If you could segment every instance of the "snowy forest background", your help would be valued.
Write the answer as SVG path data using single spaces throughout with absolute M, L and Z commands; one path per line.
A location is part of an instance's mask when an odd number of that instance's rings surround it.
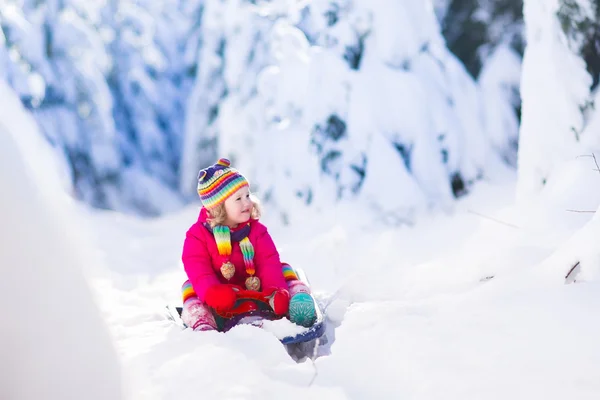
M 598 59 L 598 2 L 587 0 L 525 1 L 530 34 L 525 38 L 522 0 L 459 1 L 441 0 L 419 2 L 384 0 L 365 2 L 350 0 L 282 1 L 202 0 L 186 1 L 112 0 L 94 3 L 78 0 L 2 0 L 0 10 L 0 77 L 6 80 L 32 115 L 61 161 L 66 190 L 95 207 L 151 215 L 171 211 L 194 199 L 196 171 L 225 155 L 252 180 L 255 190 L 286 224 L 293 220 L 290 210 L 300 206 L 322 211 L 341 201 L 368 206 L 375 218 L 391 224 L 411 223 L 419 209 L 448 208 L 499 163 L 516 167 L 520 147 L 519 193 L 533 193 L 541 188 L 556 164 L 597 144 L 585 129 L 595 121 L 594 99 L 600 66 Z M 532 101 L 522 117 L 521 99 Z M 528 41 L 532 62 L 522 58 Z M 380 176 L 389 177 L 390 184 L 381 184 Z M 569 75 L 569 82 L 558 82 Z M 530 151 L 543 148 L 550 152 Z
M 282 1 L 161 1 L 2 0 L 0 10 L 0 77 L 6 80 L 32 115 L 61 161 L 66 190 L 95 207 L 152 215 L 174 210 L 195 198 L 195 179 L 198 169 L 214 162 L 219 156 L 226 156 L 253 181 L 255 191 L 288 223 L 290 207 L 325 209 L 340 201 L 361 202 L 373 210 L 374 216 L 393 224 L 412 221 L 416 210 L 434 207 L 449 208 L 452 199 L 465 193 L 497 161 L 516 167 L 520 105 L 519 86 L 524 38 L 521 0 L 420 2 L 383 0 L 364 2 L 350 0 Z M 383 174 L 398 184 L 381 185 L 378 178 Z

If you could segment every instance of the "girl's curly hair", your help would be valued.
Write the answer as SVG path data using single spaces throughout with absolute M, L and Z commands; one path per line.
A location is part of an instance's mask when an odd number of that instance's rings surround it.
M 207 209 L 208 215 L 207 221 L 212 228 L 218 225 L 223 225 L 227 219 L 227 215 L 224 202 L 212 208 Z M 251 194 L 250 197 L 252 203 L 251 218 L 256 220 L 260 218 L 261 214 L 261 206 L 259 200 L 255 196 Z

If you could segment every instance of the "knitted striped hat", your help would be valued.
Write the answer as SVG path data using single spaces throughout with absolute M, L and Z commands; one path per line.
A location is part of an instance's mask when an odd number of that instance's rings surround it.
M 204 207 L 209 208 L 215 207 L 223 202 L 241 188 L 245 186 L 249 186 L 248 180 L 235 169 L 230 167 L 230 161 L 222 157 L 217 163 L 200 171 L 198 177 L 198 183 L 197 190 Z

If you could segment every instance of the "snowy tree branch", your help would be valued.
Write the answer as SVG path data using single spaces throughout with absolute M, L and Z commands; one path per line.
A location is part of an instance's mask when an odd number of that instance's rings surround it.
M 590 154 L 592 155 L 581 155 L 576 158 L 583 157 L 592 157 L 596 166 L 596 169 L 593 170 L 600 172 L 600 167 L 598 163 L 594 153 Z
M 597 160 L 594 153 L 592 153 L 592 156 L 594 160 L 596 167 L 596 171 L 600 172 L 600 168 L 598 164 Z
M 502 224 L 509 227 L 517 229 L 521 229 L 519 226 L 502 221 L 476 212 L 471 210 L 468 210 L 468 212 L 486 219 Z

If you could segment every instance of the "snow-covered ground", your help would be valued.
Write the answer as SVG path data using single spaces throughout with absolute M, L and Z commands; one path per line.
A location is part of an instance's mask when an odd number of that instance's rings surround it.
M 98 247 L 91 280 L 122 359 L 129 394 L 135 399 L 168 399 L 198 395 L 218 399 L 272 399 L 286 398 L 351 399 L 417 399 L 596 398 L 600 393 L 600 323 L 596 317 L 600 304 L 600 260 L 594 239 L 600 231 L 592 213 L 571 212 L 566 209 L 594 211 L 600 202 L 600 178 L 590 158 L 579 158 L 532 203 L 513 206 L 514 177 L 507 172 L 457 204 L 455 214 L 424 217 L 416 227 L 385 230 L 361 218 L 360 210 L 337 209 L 328 220 L 313 221 L 307 215 L 304 229 L 271 228 L 285 260 L 306 270 L 316 291 L 325 302 L 336 294 L 328 310 L 331 327 L 336 327 L 333 339 L 314 361 L 294 362 L 272 333 L 242 325 L 225 334 L 182 331 L 163 317 L 164 304 L 179 302 L 179 285 L 185 280 L 179 258 L 184 232 L 197 216 L 195 206 L 157 220 L 142 220 L 115 213 L 82 211 Z M 576 260 L 583 266 L 575 284 L 565 284 L 564 277 Z
M 120 400 L 121 385 L 117 356 L 104 321 L 98 312 L 93 296 L 81 267 L 92 263 L 85 262 L 87 243 L 83 229 L 78 223 L 78 216 L 69 205 L 58 172 L 59 168 L 31 119 L 23 117 L 22 105 L 12 97 L 5 84 L 0 80 L 0 181 L 2 185 L 0 200 L 0 307 L 2 311 L 0 325 L 0 398 L 9 400 L 60 399 L 82 398 L 98 400 L 112 399 Z

